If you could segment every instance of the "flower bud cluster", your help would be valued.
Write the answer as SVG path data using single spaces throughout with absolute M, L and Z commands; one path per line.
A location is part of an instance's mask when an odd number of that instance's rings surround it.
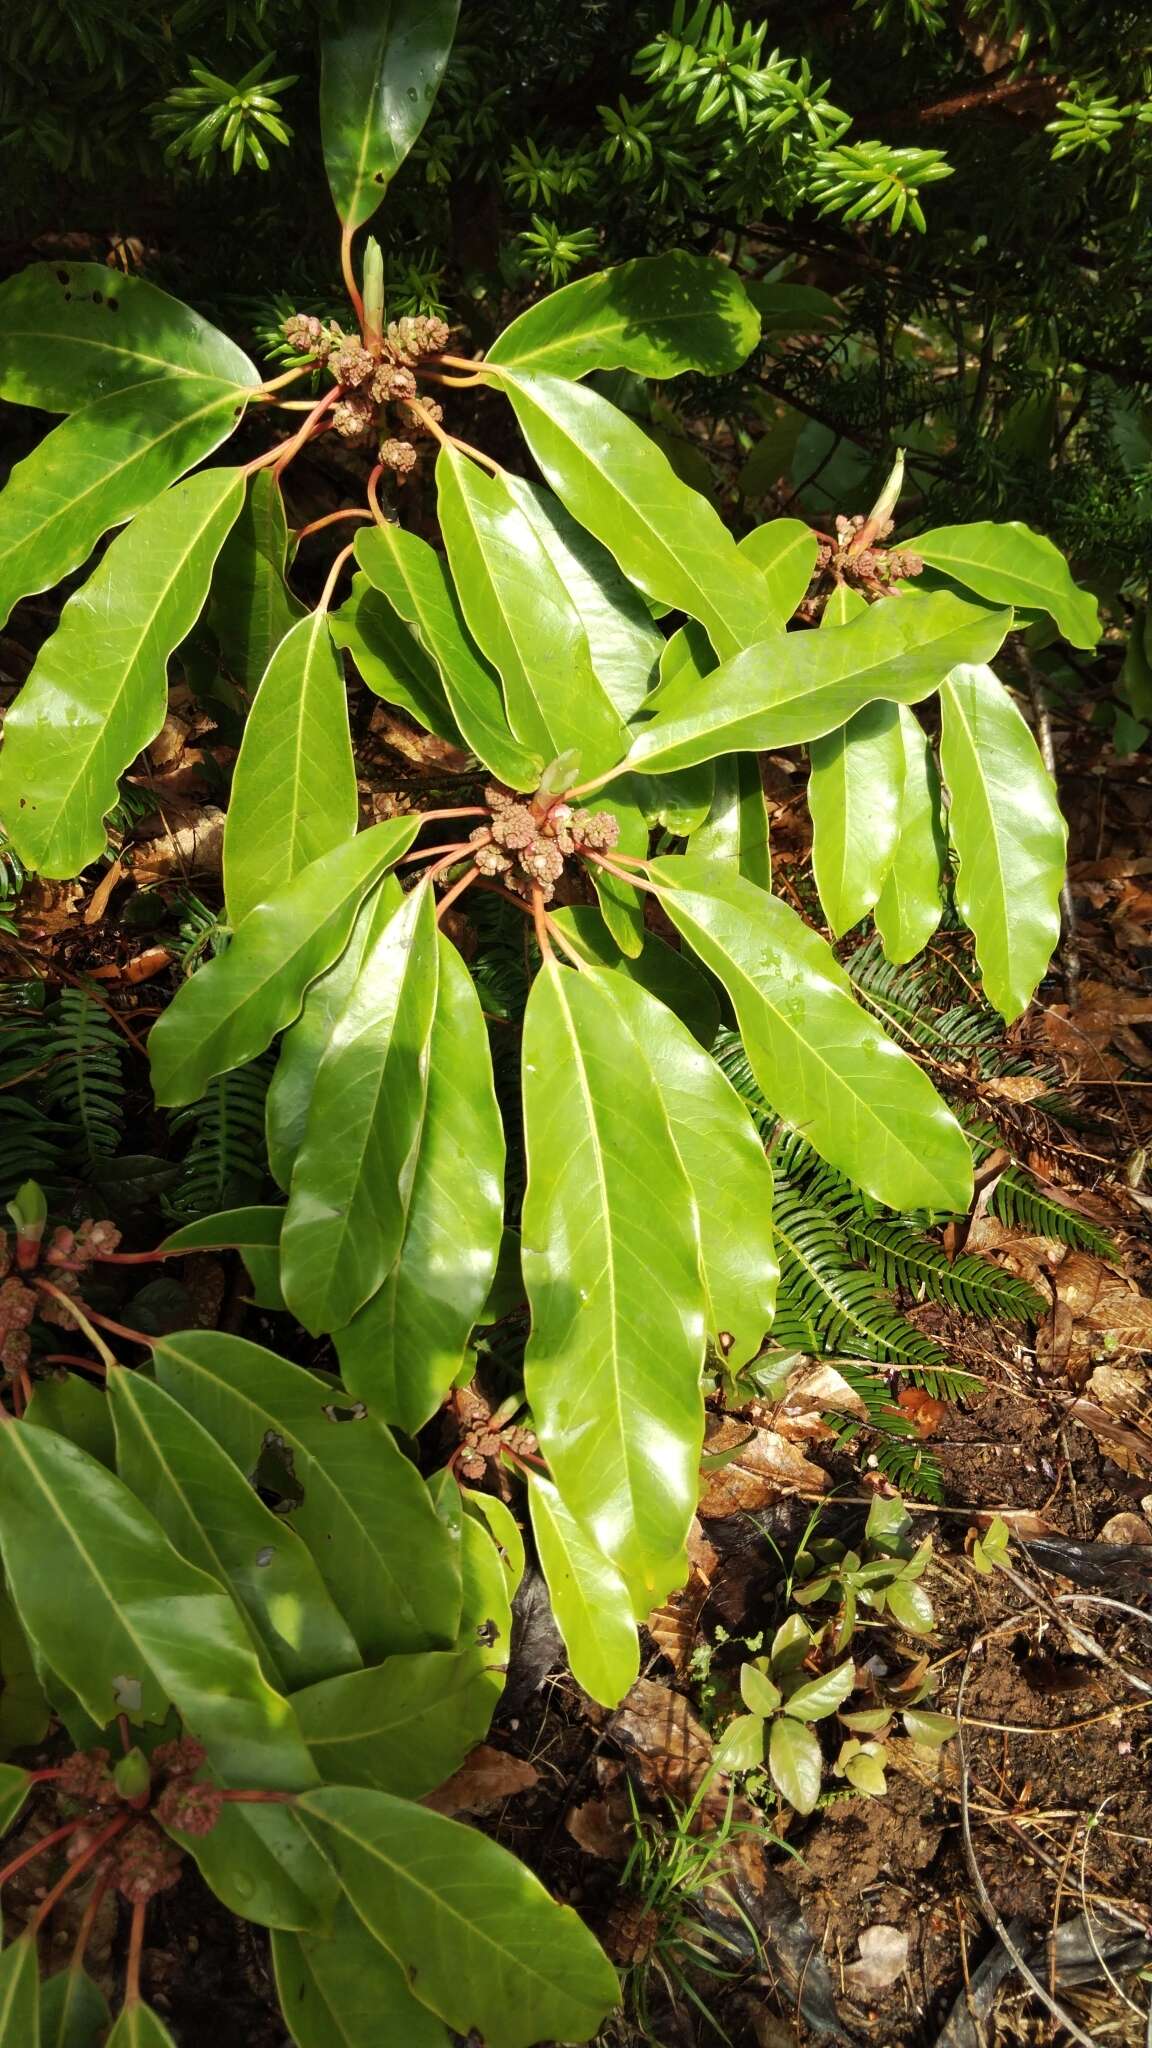
M 92 1869 L 133 1904 L 143 1904 L 179 1880 L 183 1852 L 164 1829 L 203 1837 L 217 1824 L 224 1802 L 222 1788 L 196 1777 L 207 1759 L 202 1744 L 187 1736 L 158 1746 L 147 1761 L 137 1752 L 115 1769 L 105 1747 L 76 1753 L 65 1760 L 54 1782 L 57 1796 L 91 1810 L 68 1840 L 67 1859 L 74 1863 L 87 1854 L 117 1808 L 132 1821 L 94 1864 Z M 129 1798 L 118 1788 L 116 1770 L 138 1760 L 143 1779 L 139 1801 Z
M 870 545 L 860 548 L 854 546 L 866 524 L 864 515 L 837 515 L 835 522 L 835 539 L 821 541 L 815 567 L 817 577 L 831 575 L 837 580 L 879 596 L 895 583 L 921 575 L 924 566 L 922 558 L 910 549 L 888 549 L 876 544 L 885 540 L 892 531 L 893 522 L 889 519 L 874 528 Z
M 608 811 L 586 812 L 560 801 L 542 812 L 502 786 L 492 784 L 483 793 L 491 813 L 490 823 L 470 834 L 475 864 L 481 873 L 497 879 L 515 893 L 529 899 L 538 888 L 545 902 L 552 900 L 567 858 L 589 852 L 608 852 L 618 843 L 619 823 Z
M 11 1270 L 11 1251 L 7 1238 L 0 1232 L 0 1371 L 16 1375 L 28 1366 L 31 1348 L 29 1329 L 34 1316 L 67 1330 L 78 1327 L 65 1305 L 39 1293 Z M 110 1220 L 86 1219 L 75 1231 L 63 1225 L 55 1230 L 41 1256 L 41 1266 L 52 1271 L 55 1284 L 66 1294 L 79 1297 L 83 1270 L 99 1257 L 115 1250 L 122 1234 Z
M 378 347 L 367 348 L 357 336 L 346 336 L 334 322 L 327 326 L 314 316 L 297 314 L 284 321 L 283 332 L 290 347 L 328 367 L 341 393 L 330 413 L 331 427 L 350 445 L 365 445 L 380 433 L 379 457 L 384 466 L 405 477 L 417 463 L 414 442 L 429 432 L 426 424 L 408 406 L 418 394 L 414 368 L 425 356 L 441 352 L 451 338 L 447 323 L 435 316 L 405 316 L 389 324 Z M 382 411 L 389 406 L 397 408 L 403 435 L 383 433 Z M 441 407 L 425 400 L 425 410 L 439 423 Z

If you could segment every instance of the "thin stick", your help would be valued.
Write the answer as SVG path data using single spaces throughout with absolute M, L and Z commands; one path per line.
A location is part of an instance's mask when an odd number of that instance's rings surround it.
M 102 1323 L 115 1333 L 121 1333 L 119 1326 L 97 1315 L 91 1309 L 86 1313 L 77 1300 L 43 1277 L 38 1277 L 35 1281 L 36 1287 L 48 1293 L 64 1306 L 104 1361 L 107 1367 L 116 1367 L 118 1362 L 111 1350 L 101 1339 L 89 1318 Z M 137 1336 L 136 1332 L 126 1332 L 130 1336 L 150 1346 L 152 1340 Z
M 341 242 L 341 268 L 346 290 L 358 324 L 362 332 L 364 325 L 364 303 L 355 278 L 352 260 L 352 243 L 355 229 L 351 222 L 346 222 L 343 227 Z
M 350 543 L 337 555 L 332 564 L 317 609 L 322 614 L 327 612 L 335 587 L 344 564 L 354 555 L 355 549 L 354 543 Z
M 554 960 L 555 956 L 550 940 L 547 917 L 542 889 L 536 884 L 532 890 L 531 905 L 537 940 L 544 960 Z
M 374 516 L 366 506 L 335 511 L 315 520 L 296 530 L 292 537 L 297 546 L 307 537 L 336 523 L 352 519 L 366 519 Z
M 449 908 L 479 876 L 479 870 L 473 865 L 447 892 L 441 900 L 436 913 L 437 924 Z
M 124 2003 L 127 2010 L 141 2003 L 140 1974 L 144 1932 L 148 1901 L 137 1900 L 133 1907 L 126 1967 Z

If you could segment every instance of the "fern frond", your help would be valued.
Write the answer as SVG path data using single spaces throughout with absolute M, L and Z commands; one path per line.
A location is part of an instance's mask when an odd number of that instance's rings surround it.
M 939 1503 L 944 1500 L 944 1481 L 937 1459 L 909 1426 L 902 1430 L 893 1429 L 890 1418 L 885 1422 L 866 1425 L 841 1415 L 828 1414 L 824 1419 L 837 1437 L 842 1447 L 846 1448 L 867 1430 L 870 1443 L 868 1462 L 871 1469 L 880 1473 L 901 1493 Z
M 259 1200 L 267 1170 L 264 1115 L 265 1098 L 274 1064 L 273 1056 L 267 1055 L 215 1078 L 201 1100 L 172 1112 L 169 1121 L 173 1134 L 194 1133 L 182 1163 L 181 1182 L 165 1204 L 172 1217 L 187 1221 Z
M 840 1225 L 824 1210 L 798 1196 L 785 1182 L 778 1185 L 773 1220 L 781 1269 L 773 1334 L 778 1343 L 818 1353 L 835 1353 L 907 1366 L 940 1367 L 946 1362 L 942 1349 L 919 1332 L 882 1297 L 872 1273 L 851 1264 Z
M 76 1161 L 85 1175 L 91 1175 L 98 1161 L 113 1157 L 120 1146 L 124 1121 L 123 1040 L 115 1030 L 101 1004 L 85 990 L 65 989 L 48 1013 L 50 1066 L 44 1080 L 40 1096 L 46 1108 L 70 1120 L 74 1129 Z
M 950 1260 L 943 1247 L 932 1238 L 896 1220 L 871 1218 L 851 1221 L 846 1227 L 846 1241 L 855 1255 L 865 1260 L 884 1290 L 902 1288 L 917 1301 L 931 1300 L 972 1315 L 1012 1322 L 1037 1322 L 1047 1313 L 1047 1304 L 1030 1285 L 978 1254 L 962 1253 Z

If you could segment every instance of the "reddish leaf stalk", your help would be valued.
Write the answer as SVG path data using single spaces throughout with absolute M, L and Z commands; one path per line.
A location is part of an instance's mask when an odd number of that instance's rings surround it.
M 594 852 L 586 850 L 583 857 L 612 875 L 618 880 L 646 893 L 659 894 L 657 887 L 649 881 L 642 879 L 637 874 L 628 872 L 618 867 L 610 860 Z
M 150 1349 L 158 1341 L 155 1337 L 126 1326 L 87 1307 L 43 1277 L 37 1277 L 34 1285 L 52 1296 L 65 1307 L 109 1364 L 115 1366 L 118 1362 L 106 1346 L 102 1345 L 91 1325 L 95 1324 L 113 1334 Z
M 147 1913 L 147 1901 L 139 1900 L 134 1903 L 131 1923 L 126 1967 L 124 2003 L 126 2008 L 132 2008 L 140 2003 L 140 1974 L 145 1924 Z
M 558 923 L 551 917 L 546 914 L 545 921 L 548 933 L 576 968 L 582 971 L 586 970 L 588 963 L 583 960 Z
M 478 877 L 479 870 L 473 865 L 447 892 L 441 900 L 436 913 L 437 924 L 450 907 Z
M 401 865 L 434 859 L 439 855 L 444 856 L 455 855 L 468 852 L 473 842 L 469 841 L 460 841 L 448 846 L 436 846 L 411 852 L 401 857 L 397 865 Z M 442 865 L 450 864 L 447 860 L 443 860 Z
M 255 459 L 245 467 L 244 474 L 251 475 L 262 468 L 275 465 L 276 475 L 294 459 L 326 412 L 335 404 L 340 394 L 338 386 L 333 386 L 310 410 L 299 430 L 288 439 Z
M 383 472 L 383 463 L 378 463 L 371 472 L 367 481 L 366 491 L 372 517 L 378 525 L 385 527 L 390 524 L 380 504 L 378 494 L 378 485 Z
M 318 606 L 318 611 L 322 614 L 327 612 L 341 571 L 344 565 L 354 553 L 354 544 L 349 544 L 337 555 L 332 564 Z
M 350 221 L 343 224 L 341 243 L 341 268 L 346 290 L 358 325 L 363 332 L 365 314 L 363 299 L 356 281 L 352 260 L 352 245 L 355 229 Z
M 102 1378 L 106 1377 L 108 1368 L 102 1361 L 85 1358 L 77 1354 L 49 1354 L 42 1357 L 38 1362 L 43 1365 L 63 1365 L 86 1371 Z
M 35 1936 L 61 1897 L 103 1852 L 110 1842 L 137 1824 L 138 1816 L 134 1814 L 121 1814 L 96 1836 L 88 1848 L 73 1864 L 42 1901 L 29 1925 L 28 1932 Z
M 72 1836 L 83 1824 L 80 1819 L 73 1819 L 26 1848 L 0 1869 L 0 1887 L 10 1880 L 18 1871 L 41 1855 Z M 33 1783 L 39 1778 L 59 1775 L 52 1772 L 28 1774 Z
M 365 519 L 372 516 L 367 508 L 359 507 L 336 511 L 312 521 L 295 531 L 293 537 L 297 546 L 307 537 L 334 524 L 351 519 Z
M 543 893 L 539 887 L 533 886 L 531 904 L 537 940 L 543 957 L 547 960 L 554 959 L 554 954 L 549 935 L 548 925 L 549 921 L 546 914 Z
M 77 1929 L 77 1933 L 68 1968 L 75 1973 L 82 1969 L 84 1958 L 98 1913 L 108 1888 L 108 1879 L 100 1878 L 94 1887 L 86 1903 Z

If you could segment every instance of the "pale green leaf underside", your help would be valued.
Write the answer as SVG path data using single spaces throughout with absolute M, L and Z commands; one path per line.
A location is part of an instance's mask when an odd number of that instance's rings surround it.
M 534 1537 L 555 1620 L 563 1639 L 573 1677 L 595 1700 L 608 1707 L 616 1707 L 638 1675 L 639 1645 L 625 1581 L 569 1510 L 551 1482 L 534 1473 L 528 1475 L 528 1499 Z

